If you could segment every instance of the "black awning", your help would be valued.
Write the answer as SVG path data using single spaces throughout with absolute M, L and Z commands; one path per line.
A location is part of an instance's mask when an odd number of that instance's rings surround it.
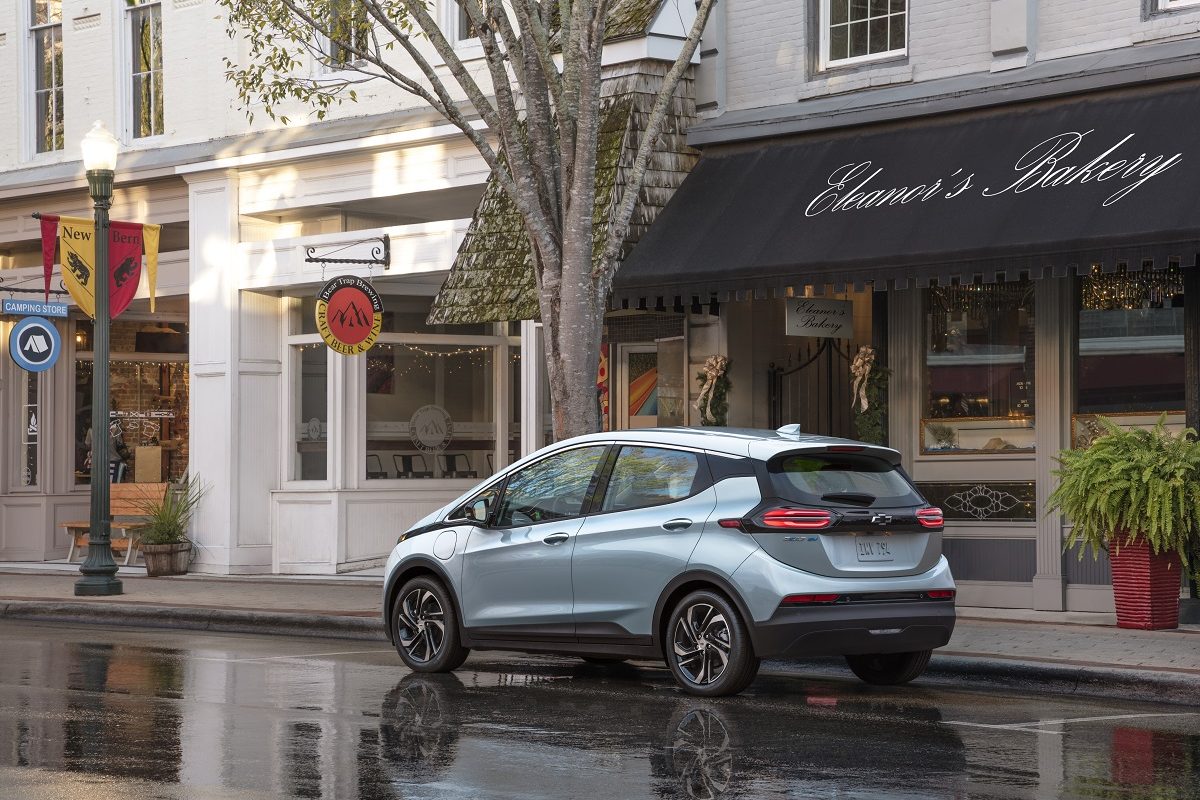
M 762 296 L 812 284 L 895 286 L 1004 277 L 1061 275 L 1099 263 L 1107 269 L 1164 267 L 1175 260 L 1192 266 L 1200 249 L 1200 80 L 1037 103 L 706 152 L 619 272 L 614 293 L 617 303 L 734 296 Z

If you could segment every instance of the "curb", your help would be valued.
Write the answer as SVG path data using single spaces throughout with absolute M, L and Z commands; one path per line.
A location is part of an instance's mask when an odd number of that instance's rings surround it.
M 1200 676 L 1183 673 L 1025 661 L 986 656 L 941 655 L 936 652 L 926 672 L 912 685 L 986 691 L 1011 690 L 1070 696 L 1092 697 L 1195 706 L 1200 705 Z M 347 639 L 365 641 L 386 641 L 386 634 L 377 618 L 169 606 L 50 601 L 0 601 L 0 619 L 44 623 L 104 625 L 122 627 Z M 823 658 L 802 662 L 765 661 L 764 667 L 772 673 L 799 677 L 847 680 L 853 679 L 841 658 Z
M 168 606 L 152 606 L 128 604 L 45 601 L 0 601 L 0 619 L 34 622 L 93 624 L 124 627 L 190 630 L 229 633 L 241 633 L 382 641 L 388 639 L 379 618 L 373 617 L 359 617 Z
M 936 650 L 928 668 L 911 686 L 917 687 L 944 688 L 989 691 L 1018 690 L 1022 692 L 1155 703 L 1200 706 L 1200 675 L 1149 670 L 1141 671 L 1118 667 L 1104 667 L 1012 660 L 984 655 L 979 656 L 941 655 Z M 774 661 L 764 662 L 764 667 L 775 673 L 788 675 L 852 680 L 853 676 L 840 658 L 794 663 Z

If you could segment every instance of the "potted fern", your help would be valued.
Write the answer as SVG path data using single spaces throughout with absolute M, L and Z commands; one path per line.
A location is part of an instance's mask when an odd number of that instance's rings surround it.
M 1066 547 L 1081 543 L 1080 558 L 1089 546 L 1096 558 L 1101 549 L 1109 553 L 1119 628 L 1162 629 L 1178 627 L 1181 569 L 1188 567 L 1188 557 L 1200 527 L 1200 445 L 1192 428 L 1176 434 L 1166 431 L 1164 414 L 1152 429 L 1123 429 L 1105 418 L 1098 419 L 1104 429 L 1088 448 L 1064 451 L 1059 455 L 1058 485 L 1049 498 L 1050 510 L 1059 509 L 1074 523 Z
M 146 525 L 141 530 L 141 548 L 145 561 L 148 577 L 186 574 L 190 561 L 192 542 L 187 537 L 190 520 L 205 492 L 205 488 L 195 476 L 188 476 L 177 484 L 168 487 L 160 498 L 146 498 L 139 506 L 146 519 Z

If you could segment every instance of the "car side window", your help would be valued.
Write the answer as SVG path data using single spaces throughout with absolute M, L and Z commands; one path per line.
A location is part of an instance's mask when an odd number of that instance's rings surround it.
M 600 510 L 604 512 L 629 510 L 667 504 L 693 495 L 700 471 L 699 456 L 692 452 L 641 446 L 626 446 L 621 449 L 612 471 Z
M 580 515 L 594 475 L 606 451 L 606 445 L 571 449 L 545 458 L 527 467 L 509 478 L 500 504 L 496 522 L 497 527 L 511 527 L 528 525 Z

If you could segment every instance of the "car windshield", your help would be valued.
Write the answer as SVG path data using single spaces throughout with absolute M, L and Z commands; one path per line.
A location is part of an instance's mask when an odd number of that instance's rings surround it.
M 769 470 L 774 489 L 781 498 L 799 503 L 889 507 L 918 505 L 922 501 L 903 474 L 894 466 L 886 461 L 869 455 L 855 454 L 825 454 L 799 453 L 787 455 L 772 461 Z

